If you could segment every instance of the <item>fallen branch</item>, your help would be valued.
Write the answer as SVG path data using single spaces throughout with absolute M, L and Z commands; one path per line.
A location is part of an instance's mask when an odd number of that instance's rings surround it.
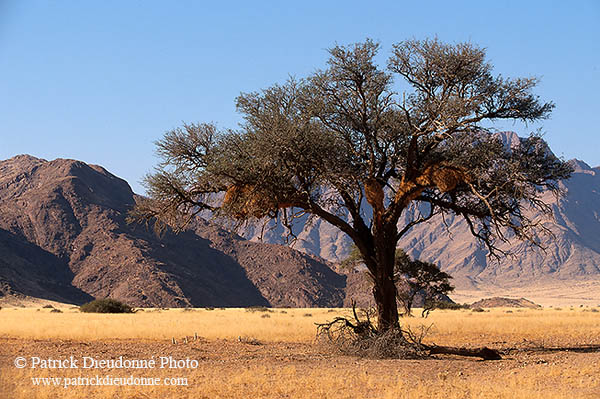
M 501 360 L 502 358 L 499 352 L 496 350 L 485 347 L 479 348 L 461 348 L 442 346 L 433 345 L 431 346 L 427 345 L 423 345 L 424 348 L 429 351 L 429 355 L 438 354 L 443 354 L 456 355 L 470 357 L 476 357 L 480 358 L 484 360 Z

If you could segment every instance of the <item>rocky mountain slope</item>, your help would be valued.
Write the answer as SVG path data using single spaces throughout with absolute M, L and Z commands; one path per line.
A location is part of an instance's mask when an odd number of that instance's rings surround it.
M 513 251 L 514 256 L 504 258 L 498 261 L 487 257 L 487 252 L 479 246 L 471 236 L 464 220 L 451 216 L 446 219 L 447 228 L 441 220 L 433 220 L 429 223 L 417 226 L 398 243 L 412 256 L 436 263 L 452 275 L 458 288 L 499 287 L 519 287 L 600 278 L 600 168 L 592 168 L 580 161 L 572 161 L 575 171 L 571 179 L 561 184 L 566 191 L 566 196 L 558 200 L 550 195 L 544 199 L 553 206 L 554 219 L 537 215 L 551 231 L 552 235 L 541 235 L 537 236 L 545 250 L 541 250 L 518 241 L 499 244 L 500 248 Z
M 278 244 L 285 244 L 285 229 L 278 223 L 249 223 L 233 234 L 200 219 L 189 230 L 178 235 L 167 233 L 159 237 L 144 227 L 128 225 L 124 218 L 136 199 L 127 183 L 111 174 L 102 167 L 64 159 L 48 161 L 24 155 L 0 162 L 0 294 L 20 294 L 67 302 L 79 303 L 95 297 L 109 296 L 126 301 L 136 306 L 333 306 L 348 305 L 352 296 L 360 303 L 371 302 L 370 291 L 359 274 L 332 271 L 332 265 L 315 255 L 336 263 L 348 254 L 351 242 L 343 233 L 321 220 L 301 221 L 295 228 L 294 250 Z M 568 195 L 560 200 L 549 196 L 545 199 L 552 204 L 555 218 L 544 222 L 554 236 L 540 236 L 545 252 L 516 241 L 500 245 L 516 254 L 497 261 L 486 257 L 487 253 L 472 237 L 462 219 L 449 216 L 443 221 L 439 218 L 415 227 L 398 244 L 413 257 L 435 263 L 453 276 L 458 291 L 477 298 L 477 291 L 489 295 L 501 290 L 518 288 L 522 291 L 534 287 L 552 287 L 567 292 L 572 285 L 600 281 L 600 167 L 593 168 L 581 161 L 572 160 L 575 171 L 571 179 L 562 184 Z M 517 145 L 518 137 L 513 133 L 503 133 L 502 138 L 507 146 Z M 403 223 L 412 218 L 412 213 L 405 212 Z
M 166 233 L 160 238 L 144 226 L 127 224 L 125 220 L 128 210 L 135 204 L 135 197 L 128 184 L 101 167 L 67 159 L 48 161 L 24 155 L 0 162 L 0 294 L 19 294 L 55 300 L 78 303 L 97 297 L 112 297 L 137 306 L 340 306 L 344 299 L 345 277 L 334 272 L 321 260 L 286 247 L 246 241 L 211 224 L 200 220 L 189 230 L 177 235 Z
M 545 220 L 544 224 L 555 236 L 539 236 L 545 251 L 514 240 L 499 246 L 504 249 L 510 249 L 515 255 L 498 261 L 488 258 L 486 250 L 479 245 L 469 232 L 467 224 L 459 217 L 448 216 L 444 221 L 439 217 L 415 227 L 398 243 L 410 256 L 435 263 L 454 277 L 453 283 L 460 289 L 504 288 L 521 287 L 543 284 L 555 284 L 561 286 L 570 281 L 582 281 L 590 279 L 600 279 L 600 167 L 592 168 L 583 161 L 571 160 L 575 169 L 572 178 L 562 184 L 568 195 L 558 200 L 550 195 L 546 195 L 546 201 L 552 204 L 555 218 Z M 333 262 L 343 259 L 348 254 L 351 243 L 348 237 L 324 221 L 317 221 L 311 224 L 304 221 L 299 222 L 294 233 L 298 238 L 292 247 L 307 253 L 316 254 Z M 262 234 L 263 242 L 284 243 L 285 231 L 281 225 L 269 223 Z M 243 227 L 238 233 L 251 240 L 259 241 L 262 223 Z M 505 132 L 499 134 L 506 146 L 518 145 L 519 139 L 515 133 Z M 416 210 L 405 212 L 401 225 L 412 219 Z M 366 203 L 362 213 L 369 215 L 370 209 Z

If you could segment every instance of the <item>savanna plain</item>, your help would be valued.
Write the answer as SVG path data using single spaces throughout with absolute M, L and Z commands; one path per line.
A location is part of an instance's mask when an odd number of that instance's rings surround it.
M 467 309 L 433 311 L 428 318 L 414 317 L 401 319 L 403 327 L 418 332 L 422 325 L 429 330 L 423 342 L 449 346 L 470 347 L 488 346 L 502 351 L 504 359 L 495 361 L 439 355 L 420 360 L 368 359 L 338 353 L 334 349 L 315 340 L 316 324 L 351 312 L 347 309 L 271 309 L 261 308 L 239 309 L 206 308 L 192 309 L 145 309 L 132 314 L 98 314 L 80 313 L 76 307 L 55 305 L 55 307 L 5 307 L 0 310 L 0 399 L 39 398 L 427 398 L 600 398 L 600 352 L 592 345 L 600 345 L 600 307 L 593 306 L 532 309 L 495 308 L 477 312 Z M 174 360 L 195 360 L 191 367 L 185 367 L 182 362 L 162 367 L 129 369 L 115 367 L 87 368 L 30 368 L 32 359 L 67 359 L 72 356 L 76 359 L 87 357 L 100 360 L 170 358 Z M 156 378 L 160 385 L 128 386 L 107 386 L 85 385 L 82 380 L 95 378 Z M 28 362 L 25 368 L 16 368 L 15 361 L 19 356 Z

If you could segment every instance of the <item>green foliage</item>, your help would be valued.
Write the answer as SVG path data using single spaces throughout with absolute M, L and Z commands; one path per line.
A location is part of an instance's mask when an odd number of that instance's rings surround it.
M 397 295 L 399 302 L 403 306 L 405 315 L 410 316 L 415 297 L 420 293 L 423 297 L 423 314 L 424 318 L 435 306 L 439 299 L 455 289 L 449 282 L 452 277 L 448 274 L 440 270 L 438 266 L 432 263 L 413 260 L 401 249 L 397 249 L 395 261 L 395 278 L 400 284 Z
M 448 303 L 439 300 L 455 289 L 449 282 L 452 277 L 448 274 L 442 271 L 435 264 L 412 259 L 406 254 L 404 250 L 397 248 L 395 253 L 394 272 L 394 281 L 396 282 L 397 294 L 397 300 L 399 304 L 404 310 L 404 315 L 411 316 L 412 306 L 416 296 L 421 294 L 424 303 L 422 315 L 425 317 L 432 310 L 438 308 L 442 308 L 443 304 Z M 347 269 L 356 267 L 364 263 L 362 256 L 356 245 L 351 245 L 349 256 L 340 263 L 340 266 Z M 374 280 L 373 276 L 370 276 L 370 280 Z
M 97 299 L 83 305 L 79 308 L 81 312 L 90 313 L 133 313 L 133 309 L 128 305 L 116 300 L 109 298 L 103 299 Z
M 340 262 L 340 267 L 347 270 L 351 269 L 355 267 L 360 264 L 365 264 L 361 254 L 359 248 L 353 243 L 350 248 L 350 253 L 345 259 Z

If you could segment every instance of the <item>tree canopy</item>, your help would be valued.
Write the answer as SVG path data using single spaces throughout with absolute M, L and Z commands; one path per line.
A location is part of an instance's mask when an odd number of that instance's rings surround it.
M 552 154 L 541 137 L 534 134 L 508 149 L 488 125 L 497 120 L 514 120 L 529 123 L 547 118 L 554 107 L 554 103 L 542 101 L 531 92 L 538 82 L 535 78 L 508 78 L 494 74 L 483 49 L 469 43 L 448 44 L 433 39 L 403 41 L 394 46 L 385 68 L 378 66 L 375 60 L 380 45 L 371 41 L 330 48 L 327 67 L 304 78 L 292 78 L 258 92 L 244 93 L 237 98 L 237 108 L 245 120 L 236 130 L 221 130 L 212 124 L 188 124 L 168 132 L 156 145 L 162 161 L 154 172 L 146 177 L 149 198 L 140 202 L 133 214 L 136 219 L 156 220 L 160 224 L 180 227 L 196 213 L 207 209 L 219 215 L 244 220 L 251 218 L 280 218 L 288 225 L 299 212 L 321 218 L 340 229 L 354 241 L 375 283 L 373 293 L 377 304 L 379 325 L 383 330 L 398 326 L 394 272 L 396 242 L 412 227 L 442 213 L 452 212 L 465 218 L 473 235 L 493 253 L 499 253 L 494 243 L 509 233 L 518 238 L 535 242 L 532 233 L 538 223 L 527 216 L 529 206 L 550 213 L 541 196 L 544 191 L 559 192 L 558 181 L 570 176 L 570 167 Z M 401 216 L 413 203 L 426 210 L 403 226 L 397 224 Z M 395 89 L 396 79 L 404 81 L 410 88 L 399 94 Z M 365 203 L 373 210 L 367 214 L 360 211 Z

